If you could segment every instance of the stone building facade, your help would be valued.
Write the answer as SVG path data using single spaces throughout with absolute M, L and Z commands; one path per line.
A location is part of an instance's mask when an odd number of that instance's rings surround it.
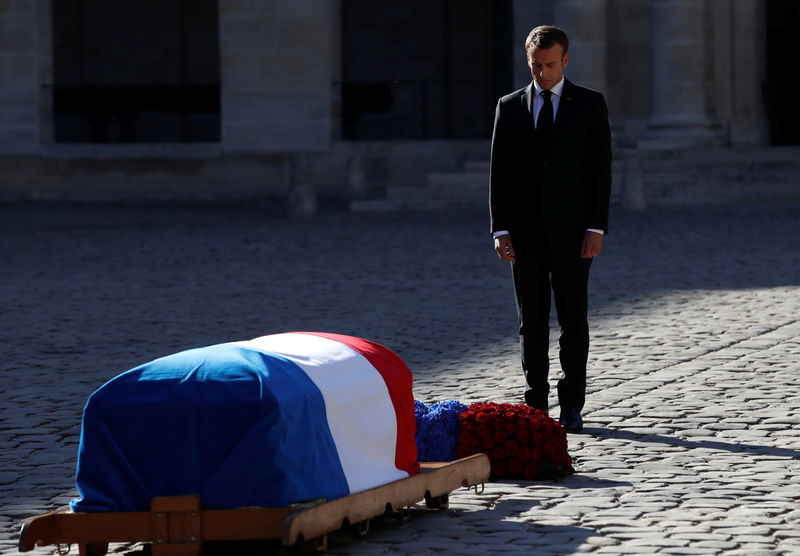
M 606 93 L 616 148 L 626 151 L 693 148 L 697 146 L 800 145 L 792 87 L 799 73 L 785 66 L 798 58 L 795 38 L 800 9 L 792 0 L 408 0 L 400 3 L 363 0 L 63 0 L 0 0 L 0 199 L 195 199 L 289 197 L 299 213 L 313 211 L 316 195 L 347 199 L 378 195 L 390 186 L 423 186 L 430 172 L 455 171 L 471 160 L 486 159 L 496 97 L 530 82 L 522 42 L 534 25 L 553 22 L 566 30 L 571 38 L 568 78 Z

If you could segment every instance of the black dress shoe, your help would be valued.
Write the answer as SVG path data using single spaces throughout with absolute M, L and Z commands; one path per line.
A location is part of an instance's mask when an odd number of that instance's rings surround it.
M 582 431 L 583 422 L 580 413 L 573 409 L 571 409 L 562 411 L 560 416 L 559 421 L 566 431 L 566 432 L 575 433 Z

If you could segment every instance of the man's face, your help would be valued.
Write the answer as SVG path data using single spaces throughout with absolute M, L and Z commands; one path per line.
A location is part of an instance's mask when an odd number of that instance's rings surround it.
M 532 76 L 540 87 L 545 90 L 549 90 L 560 81 L 563 75 L 563 70 L 568 65 L 569 53 L 562 56 L 563 48 L 561 45 L 556 44 L 550 48 L 545 49 L 534 46 L 528 49 L 528 64 L 531 70 Z

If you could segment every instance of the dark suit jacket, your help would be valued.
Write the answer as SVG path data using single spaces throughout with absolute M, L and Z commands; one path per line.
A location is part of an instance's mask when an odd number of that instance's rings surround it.
M 586 228 L 607 230 L 611 179 L 611 142 L 606 103 L 601 93 L 576 85 L 565 79 L 551 140 L 543 145 L 537 136 L 533 116 L 533 83 L 500 99 L 497 104 L 492 143 L 490 174 L 490 197 L 491 231 L 509 230 L 515 250 L 537 242 L 546 241 L 549 247 L 579 249 Z

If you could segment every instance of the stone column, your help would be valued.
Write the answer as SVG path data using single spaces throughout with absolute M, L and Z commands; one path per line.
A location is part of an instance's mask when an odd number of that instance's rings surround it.
M 343 115 L 342 94 L 343 72 L 343 57 L 342 50 L 343 30 L 342 7 L 341 0 L 330 0 L 330 34 L 329 52 L 331 67 L 330 81 L 331 93 L 331 138 L 335 141 L 342 141 L 343 129 Z
M 527 65 L 527 59 L 524 44 L 527 35 L 535 26 L 552 23 L 552 9 L 549 4 L 542 2 L 532 2 L 528 0 L 512 0 L 513 35 L 511 56 L 513 60 L 514 80 L 514 88 L 521 88 L 527 86 L 532 80 L 531 72 Z
M 286 0 L 254 1 L 220 0 L 221 97 L 222 109 L 222 144 L 224 152 L 241 153 L 317 151 L 327 150 L 331 142 L 331 3 L 327 0 Z
M 769 125 L 764 105 L 761 86 L 766 77 L 766 50 L 765 31 L 766 11 L 764 0 L 733 0 L 733 26 L 732 33 L 734 54 L 733 59 L 733 88 L 732 117 L 730 126 L 731 144 L 769 144 Z
M 597 90 L 605 94 L 607 89 L 607 0 L 556 0 L 554 7 L 554 24 L 560 27 L 567 33 L 570 43 L 569 47 L 570 59 L 564 74 L 574 83 Z
M 39 41 L 38 2 L 32 1 L 22 2 L 0 2 L 0 154 L 22 154 L 39 152 L 39 110 L 40 86 L 38 56 L 39 52 Z
M 676 147 L 714 142 L 715 136 L 711 129 L 712 124 L 707 115 L 706 108 L 704 2 L 700 0 L 651 0 L 652 72 L 652 106 L 651 117 L 645 139 L 639 142 L 641 147 Z

